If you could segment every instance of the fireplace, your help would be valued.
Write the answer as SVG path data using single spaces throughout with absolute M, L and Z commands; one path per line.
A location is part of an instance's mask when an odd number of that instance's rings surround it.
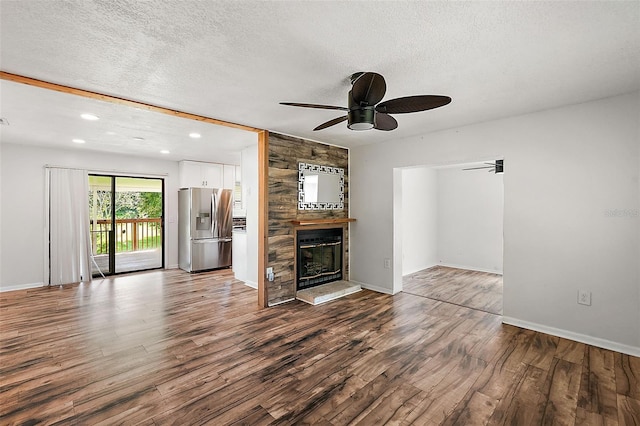
M 308 288 L 343 279 L 343 249 L 342 245 L 343 235 L 343 228 L 329 228 L 327 229 L 299 230 L 297 233 L 296 245 L 297 265 L 296 284 L 297 290 Z

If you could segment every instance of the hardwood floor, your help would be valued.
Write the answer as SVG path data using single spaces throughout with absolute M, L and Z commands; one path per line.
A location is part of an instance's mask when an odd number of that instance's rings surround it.
M 502 296 L 503 286 L 502 275 L 440 266 L 435 266 L 403 277 L 403 292 L 404 292 L 479 310 L 500 315 L 502 314 L 503 302 Z
M 317 307 L 299 301 L 261 310 L 257 308 L 257 292 L 232 278 L 231 270 L 190 275 L 180 270 L 152 272 L 95 281 L 91 284 L 0 293 L 0 424 L 145 424 L 149 425 L 230 424 L 264 425 L 268 424 L 375 425 L 575 424 L 640 425 L 640 359 L 535 332 L 501 324 L 499 316 L 405 293 L 391 296 L 365 290 Z

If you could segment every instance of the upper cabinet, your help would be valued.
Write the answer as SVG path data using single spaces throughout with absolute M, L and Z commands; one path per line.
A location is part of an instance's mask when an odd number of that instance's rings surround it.
M 236 171 L 235 170 L 236 166 L 232 165 L 224 164 L 223 167 L 223 189 L 234 189 L 235 185 L 235 175 Z
M 181 161 L 179 164 L 179 169 L 180 187 L 183 188 L 195 187 L 202 188 L 220 188 L 223 183 L 223 164 L 208 163 L 189 161 Z
M 233 189 L 235 184 L 235 166 L 231 165 L 190 161 L 181 161 L 179 164 L 179 179 L 181 188 L 197 187 L 198 188 L 218 188 Z

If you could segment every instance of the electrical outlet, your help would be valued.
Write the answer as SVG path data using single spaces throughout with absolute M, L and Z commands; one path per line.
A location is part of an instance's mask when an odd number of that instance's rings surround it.
M 591 305 L 591 292 L 582 290 L 578 290 L 578 304 L 589 306 Z
M 270 282 L 274 281 L 274 274 L 273 269 L 272 267 L 268 267 L 267 269 L 266 267 L 266 276 L 268 281 Z
M 389 269 L 391 268 L 391 259 L 387 258 L 385 258 L 384 261 L 384 268 Z

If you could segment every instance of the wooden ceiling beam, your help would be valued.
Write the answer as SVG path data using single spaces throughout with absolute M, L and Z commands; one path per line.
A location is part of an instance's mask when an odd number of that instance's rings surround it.
M 142 109 L 182 118 L 248 131 L 256 133 L 260 133 L 265 130 L 257 128 L 200 115 L 181 111 L 133 100 L 100 93 L 58 84 L 10 73 L 4 71 L 0 71 L 0 79 L 28 85 L 41 88 L 74 95 L 96 100 Z

